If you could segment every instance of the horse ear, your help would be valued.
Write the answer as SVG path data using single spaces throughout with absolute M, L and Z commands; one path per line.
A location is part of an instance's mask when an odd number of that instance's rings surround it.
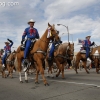
M 67 44 L 70 45 L 70 42 Z
M 48 21 L 48 27 L 52 27 L 51 26 Z

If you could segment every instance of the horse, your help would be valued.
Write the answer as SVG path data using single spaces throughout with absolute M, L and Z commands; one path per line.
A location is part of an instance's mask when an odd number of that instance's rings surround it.
M 33 60 L 34 63 L 35 61 L 36 69 L 37 69 L 35 81 L 36 85 L 38 82 L 38 76 L 39 72 L 41 72 L 43 80 L 45 86 L 48 85 L 49 85 L 44 75 L 44 71 L 43 64 L 45 59 L 48 46 L 50 42 L 50 40 L 54 40 L 55 38 L 55 41 L 60 41 L 60 39 L 57 33 L 57 30 L 56 30 L 54 25 L 50 25 L 48 22 L 48 27 L 44 33 L 41 38 L 36 41 L 33 48 L 32 49 L 29 54 L 32 56 Z M 25 52 L 20 50 L 20 45 L 17 49 L 16 59 L 15 61 L 15 65 L 19 73 L 19 78 L 21 83 L 23 83 L 21 76 L 22 67 L 21 64 L 24 54 L 24 53 Z M 25 72 L 25 82 L 28 82 L 27 72 Z M 51 36 L 48 35 L 51 34 Z
M 67 60 L 73 60 L 74 50 L 74 42 L 72 45 L 69 41 L 69 43 L 64 43 L 59 45 L 58 47 L 54 52 L 54 58 L 51 63 L 50 61 L 49 63 L 48 58 L 49 53 L 48 56 L 47 54 L 46 60 L 48 63 L 49 66 L 48 75 L 50 70 L 51 72 L 52 77 L 54 77 L 52 73 L 53 62 L 55 62 L 57 66 L 57 67 L 59 70 L 59 71 L 56 75 L 57 78 L 62 70 L 62 78 L 64 78 L 64 67 L 66 64 L 67 62 L 68 64 Z
M 10 53 L 8 57 L 7 57 L 5 62 L 6 68 L 4 69 L 2 69 L 2 59 L 0 59 L 0 70 L 2 74 L 2 77 L 5 78 L 9 76 L 11 73 L 11 78 L 14 78 L 12 77 L 13 69 L 16 70 L 14 66 L 14 62 L 16 54 L 15 50 L 14 52 Z M 5 71 L 6 69 L 8 72 L 8 74 L 6 76 Z
M 13 74 L 13 69 L 16 71 L 14 64 L 15 59 L 16 55 L 16 51 L 15 51 L 11 53 L 8 57 L 6 61 L 6 66 L 8 71 L 7 78 L 10 74 L 11 76 L 12 79 L 13 77 L 12 72 Z
M 99 74 L 100 67 L 99 69 L 100 63 L 100 46 L 96 46 L 98 47 L 93 48 L 93 55 L 91 55 L 94 63 L 94 65 L 96 69 L 97 74 Z M 96 52 L 97 52 L 97 53 L 96 54 Z
M 6 75 L 2 68 L 2 58 L 0 58 L 0 71 L 2 74 L 2 78 L 6 78 Z
M 79 51 L 76 56 L 75 61 L 74 67 L 75 67 L 76 74 L 78 74 L 77 69 L 77 68 L 81 59 L 82 63 L 83 61 L 83 65 L 85 69 L 85 70 L 87 73 L 88 74 L 89 74 L 89 70 L 88 72 L 86 65 L 87 61 L 86 57 L 86 53 L 84 53 L 80 51 Z M 96 50 L 98 50 L 99 47 L 100 50 L 100 48 L 99 46 L 98 49 L 96 46 L 95 48 L 91 48 L 91 50 L 89 58 L 95 63 L 96 70 L 97 74 L 99 69 L 98 67 L 98 63 L 99 63 L 98 59 L 94 57 L 94 54 Z M 99 53 L 100 51 L 99 49 Z

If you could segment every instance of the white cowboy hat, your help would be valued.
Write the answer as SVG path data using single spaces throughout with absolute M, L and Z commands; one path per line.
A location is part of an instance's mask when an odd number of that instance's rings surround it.
M 87 37 L 86 35 L 86 39 L 88 37 L 92 37 L 88 35 Z
M 30 23 L 34 23 L 36 22 L 32 19 L 31 18 L 28 22 L 28 24 Z

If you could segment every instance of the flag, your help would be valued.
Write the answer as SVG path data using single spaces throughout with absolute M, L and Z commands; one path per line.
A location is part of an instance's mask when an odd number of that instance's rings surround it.
M 78 39 L 78 45 L 83 45 L 84 43 L 84 39 Z

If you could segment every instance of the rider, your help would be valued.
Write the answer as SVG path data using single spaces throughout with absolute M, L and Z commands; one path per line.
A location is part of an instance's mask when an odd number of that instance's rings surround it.
M 89 57 L 90 47 L 91 46 L 95 44 L 93 41 L 91 44 L 90 37 L 92 36 L 86 36 L 86 40 L 84 40 L 83 45 L 83 46 L 86 50 L 86 58 L 88 58 Z
M 5 68 L 5 61 L 7 56 L 8 56 L 8 53 L 11 53 L 11 48 L 13 44 L 13 41 L 9 39 L 7 39 L 8 41 L 7 42 L 5 42 L 6 46 L 4 47 L 4 50 L 5 50 L 5 55 L 3 56 L 3 61 L 2 61 L 2 64 L 3 64 L 2 67 L 4 69 Z M 8 41 L 10 41 L 8 42 Z M 9 42 L 11 42 L 9 43 Z M 11 44 L 10 44 L 11 43 Z
M 49 54 L 48 60 L 52 60 L 54 53 L 55 47 L 63 42 L 61 41 L 58 42 L 54 41 L 53 40 L 52 44 Z
M 29 22 L 28 20 L 29 27 L 25 29 L 24 34 L 23 32 L 22 39 L 21 43 L 22 45 L 25 40 L 26 35 L 27 37 L 27 39 L 25 45 L 24 55 L 23 64 L 26 62 L 27 62 L 27 58 L 32 41 L 31 43 L 31 41 L 36 38 L 39 39 L 39 35 L 37 30 L 38 29 L 34 28 L 34 24 L 35 22 L 32 18 Z M 26 69 L 28 68 L 24 67 L 24 71 L 28 70 Z

